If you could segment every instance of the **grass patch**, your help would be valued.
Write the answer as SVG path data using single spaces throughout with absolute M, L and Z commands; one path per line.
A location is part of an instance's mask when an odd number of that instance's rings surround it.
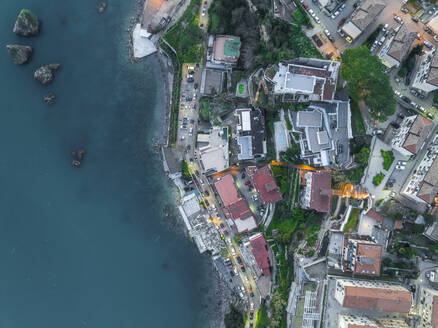
M 385 176 L 385 174 L 384 173 L 380 173 L 374 176 L 372 181 L 375 186 L 376 186 L 380 185 L 383 180 Z
M 382 199 L 379 199 L 375 204 L 376 207 L 380 206 L 383 202 L 384 201 L 383 197 Z
M 393 162 L 395 157 L 394 156 L 392 151 L 387 151 L 381 150 L 381 152 L 383 159 L 383 166 L 384 170 L 388 171 L 391 166 Z
M 357 229 L 357 227 L 361 210 L 362 209 L 356 208 L 352 208 L 349 219 L 346 225 L 345 226 L 343 231 L 348 233 L 349 232 L 355 232 Z
M 366 129 L 365 124 L 362 117 L 358 103 L 355 100 L 351 99 L 350 104 L 352 116 L 352 125 L 353 135 L 356 136 L 361 136 L 366 135 Z
M 195 63 L 200 62 L 204 53 L 203 38 L 204 40 L 204 32 L 199 28 L 198 24 L 199 12 L 202 1 L 200 0 L 191 0 L 189 5 L 179 20 L 165 33 L 164 38 L 175 50 L 178 54 L 179 58 L 182 63 Z

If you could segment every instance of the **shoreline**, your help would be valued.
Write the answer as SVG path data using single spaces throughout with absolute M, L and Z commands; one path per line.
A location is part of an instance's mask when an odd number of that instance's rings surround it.
M 148 56 L 141 58 L 134 57 L 132 34 L 136 24 L 141 22 L 141 18 L 143 13 L 143 6 L 140 0 L 136 0 L 137 5 L 135 11 L 135 15 L 130 18 L 127 31 L 129 35 L 128 47 L 130 62 L 134 64 L 139 62 L 150 56 L 155 56 L 160 66 L 157 77 L 163 78 L 164 88 L 164 112 L 162 118 L 163 125 L 157 137 L 158 140 L 152 140 L 152 147 L 169 147 L 168 143 L 173 81 L 175 69 L 167 53 L 159 46 L 158 41 L 156 43 L 158 51 Z M 228 288 L 226 283 L 215 268 L 214 263 L 211 256 L 208 257 L 209 264 L 214 273 L 214 277 L 211 277 L 211 286 L 207 287 L 211 292 L 206 292 L 203 296 L 203 305 L 207 312 L 200 314 L 200 317 L 207 316 L 209 321 L 209 328 L 225 328 L 224 320 L 225 314 L 229 312 L 230 306 L 234 301 L 232 291 Z M 174 181 L 167 176 L 167 180 L 172 182 L 175 192 L 172 198 L 172 205 L 177 217 L 175 218 L 180 226 L 180 232 L 184 233 L 185 237 L 195 246 L 193 241 L 189 236 L 184 224 L 181 216 L 177 210 L 178 206 L 178 199 L 180 196 L 180 190 Z M 161 213 L 162 219 L 164 219 L 164 213 Z M 209 305 L 214 304 L 210 309 Z M 161 158 L 162 162 L 166 159 Z M 159 155 L 164 157 L 164 154 Z M 168 28 L 173 25 L 169 25 Z

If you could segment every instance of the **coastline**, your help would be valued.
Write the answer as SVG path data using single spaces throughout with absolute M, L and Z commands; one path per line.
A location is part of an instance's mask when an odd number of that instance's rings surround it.
M 206 287 L 203 293 L 205 297 L 203 307 L 206 312 L 201 315 L 207 315 L 209 322 L 209 328 L 224 328 L 224 318 L 235 298 L 225 282 L 217 270 L 210 255 L 209 262 L 214 272 L 214 277 L 211 277 L 211 285 Z M 160 68 L 159 76 L 164 80 L 164 97 L 165 111 L 162 116 L 162 120 L 163 124 L 161 128 L 158 140 L 152 140 L 153 147 L 158 149 L 162 147 L 169 147 L 168 139 L 169 135 L 172 93 L 172 89 L 175 69 L 169 56 L 158 44 L 158 40 L 161 39 L 161 34 L 156 43 L 158 51 L 150 56 L 158 61 Z M 195 245 L 193 241 L 190 237 L 181 216 L 177 210 L 178 204 L 181 200 L 181 190 L 175 180 L 172 180 L 168 175 L 168 182 L 172 181 L 175 192 L 172 196 L 172 206 L 176 216 L 175 219 L 180 226 L 174 232 L 181 232 Z M 129 27 L 127 31 L 129 35 L 129 56 L 132 65 L 147 58 L 135 58 L 134 55 L 132 34 L 136 24 L 140 22 L 143 12 L 141 0 L 137 0 L 136 15 L 130 18 Z M 169 212 L 161 213 L 162 220 L 166 220 Z M 160 155 L 164 163 L 165 160 L 163 151 Z M 165 29 L 169 28 L 174 24 L 170 24 Z M 164 165 L 162 170 L 166 171 Z

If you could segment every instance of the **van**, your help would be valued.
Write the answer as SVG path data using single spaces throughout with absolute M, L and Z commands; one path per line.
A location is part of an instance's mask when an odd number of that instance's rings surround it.
M 193 71 L 195 68 L 196 67 L 190 66 L 187 67 L 188 71 Z
M 430 49 L 434 47 L 433 46 L 430 42 L 426 41 L 424 41 L 424 45 L 428 48 Z
M 382 47 L 384 40 L 385 42 L 385 36 L 382 36 L 378 43 L 380 47 L 381 45 Z

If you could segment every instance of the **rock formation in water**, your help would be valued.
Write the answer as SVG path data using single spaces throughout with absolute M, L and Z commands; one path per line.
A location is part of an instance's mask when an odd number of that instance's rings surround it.
M 29 46 L 19 45 L 5 45 L 8 50 L 12 58 L 12 61 L 16 64 L 20 65 L 25 63 L 29 60 L 32 55 L 33 51 L 33 48 Z
M 79 167 L 81 165 L 81 161 L 82 161 L 85 155 L 85 150 L 81 149 L 80 150 L 72 152 L 73 159 L 72 162 L 72 166 L 77 167 Z
M 101 13 L 106 9 L 107 5 L 105 2 L 101 2 L 100 4 L 99 2 L 98 8 L 98 12 Z
M 40 22 L 37 16 L 31 11 L 27 9 L 22 9 L 20 12 L 14 25 L 13 32 L 18 35 L 28 37 L 38 35 L 40 28 Z
M 34 74 L 34 78 L 43 84 L 47 84 L 51 82 L 54 78 L 54 72 L 55 72 L 59 69 L 61 65 L 58 63 L 52 63 L 41 67 L 36 70 Z
M 44 101 L 48 104 L 52 104 L 54 103 L 56 98 L 55 94 L 51 93 L 45 96 L 44 97 Z

